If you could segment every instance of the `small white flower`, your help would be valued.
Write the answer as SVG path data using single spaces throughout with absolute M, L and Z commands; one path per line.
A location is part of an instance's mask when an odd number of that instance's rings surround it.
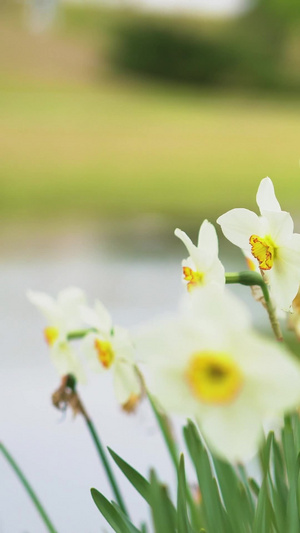
M 256 198 L 261 215 L 260 217 L 250 210 L 240 208 L 234 209 L 219 217 L 217 221 L 220 225 L 225 236 L 234 244 L 238 246 L 247 253 L 251 254 L 263 275 L 264 279 L 270 286 L 277 306 L 284 310 L 288 311 L 298 290 L 300 281 L 300 235 L 293 232 L 293 221 L 289 213 L 282 211 L 276 198 L 271 178 L 265 178 L 260 183 Z
M 194 245 L 186 233 L 177 228 L 175 231 L 175 235 L 182 240 L 190 254 L 188 258 L 182 262 L 183 272 L 183 279 L 186 284 L 189 291 L 196 287 L 202 287 L 214 283 L 224 286 L 225 282 L 225 271 L 223 266 L 218 257 L 218 238 L 214 226 L 205 219 L 200 228 L 198 238 L 198 246 Z
M 50 356 L 58 372 L 62 376 L 68 374 L 72 374 L 80 382 L 85 382 L 85 375 L 81 365 L 77 357 L 71 347 L 67 339 L 67 335 L 72 331 L 76 331 L 82 327 L 82 322 L 80 316 L 80 307 L 84 304 L 86 299 L 83 291 L 77 288 L 70 287 L 60 292 L 56 300 L 47 294 L 41 292 L 31 291 L 27 291 L 27 296 L 30 302 L 38 308 L 45 317 L 48 324 L 44 330 L 44 337 L 50 349 Z
M 94 309 L 83 306 L 81 310 L 83 321 L 96 331 L 90 333 L 84 338 L 82 348 L 89 362 L 90 368 L 95 372 L 102 372 L 112 369 L 113 375 L 115 392 L 118 402 L 126 409 L 130 405 L 133 409 L 141 395 L 141 382 L 134 365 L 134 348 L 127 330 L 117 326 L 113 326 L 110 314 L 100 302 L 96 301 Z
M 256 452 L 263 434 L 263 422 L 270 417 L 276 417 L 299 404 L 300 396 L 300 366 L 282 347 L 257 335 L 251 330 L 249 316 L 243 305 L 230 294 L 211 286 L 201 290 L 196 290 L 192 293 L 187 306 L 177 318 L 163 322 L 137 337 L 136 342 L 138 356 L 144 360 L 150 371 L 149 389 L 167 411 L 187 416 L 195 416 L 206 440 L 215 452 L 232 461 L 243 460 L 251 457 Z

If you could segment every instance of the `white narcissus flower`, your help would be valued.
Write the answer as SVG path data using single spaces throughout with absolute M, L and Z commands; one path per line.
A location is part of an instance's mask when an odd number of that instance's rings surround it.
M 187 259 L 182 261 L 183 273 L 183 280 L 187 285 L 187 289 L 190 291 L 196 287 L 209 285 L 211 283 L 216 283 L 222 286 L 225 284 L 225 271 L 223 266 L 218 257 L 218 239 L 214 226 L 205 219 L 200 228 L 198 238 L 198 246 L 194 245 L 186 233 L 177 228 L 174 233 L 185 245 L 190 255 Z
M 56 299 L 42 292 L 28 291 L 27 296 L 30 302 L 38 308 L 46 318 L 48 324 L 44 331 L 44 337 L 50 349 L 50 356 L 59 374 L 63 376 L 67 374 L 71 374 L 80 382 L 85 382 L 85 375 L 82 367 L 76 355 L 72 349 L 67 339 L 68 333 L 78 330 L 82 327 L 82 321 L 80 317 L 80 307 L 84 304 L 86 300 L 84 292 L 77 288 L 70 287 L 61 291 Z
M 90 368 L 96 372 L 102 372 L 112 369 L 113 375 L 115 392 L 118 402 L 122 405 L 125 410 L 133 410 L 141 395 L 142 391 L 141 381 L 134 364 L 134 348 L 128 332 L 125 328 L 113 326 L 110 314 L 100 302 L 96 301 L 94 309 L 84 306 L 82 307 L 81 312 L 84 322 L 96 331 L 87 334 L 83 341 L 82 348 L 88 360 Z
M 300 235 L 293 232 L 294 227 L 292 218 L 288 212 L 282 211 L 276 198 L 272 181 L 267 177 L 260 182 L 256 198 L 261 217 L 249 210 L 241 208 L 233 209 L 219 217 L 217 221 L 220 225 L 225 236 L 234 244 L 238 246 L 247 253 L 251 253 L 253 258 L 263 274 L 264 279 L 270 286 L 277 306 L 284 310 L 288 311 L 298 290 L 300 282 Z
M 149 390 L 158 400 L 167 412 L 195 417 L 208 444 L 215 452 L 231 461 L 247 460 L 256 453 L 263 435 L 263 422 L 269 418 L 281 416 L 285 411 L 298 406 L 300 399 L 300 366 L 281 345 L 273 343 L 256 334 L 250 327 L 250 318 L 244 306 L 229 293 L 213 286 L 193 291 L 182 313 L 175 319 L 164 321 L 139 334 L 135 339 L 138 357 L 148 366 Z

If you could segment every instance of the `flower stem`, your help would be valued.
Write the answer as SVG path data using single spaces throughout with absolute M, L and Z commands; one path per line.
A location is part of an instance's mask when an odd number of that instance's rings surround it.
M 91 419 L 85 416 L 85 420 L 96 448 L 100 457 L 108 478 L 112 489 L 115 496 L 118 504 L 121 509 L 126 516 L 128 516 L 128 512 L 126 508 L 125 504 L 118 487 L 116 480 L 109 464 L 108 459 L 105 452 L 95 428 L 95 427 Z
M 52 396 L 52 403 L 59 409 L 64 409 L 68 405 L 72 408 L 74 415 L 78 414 L 82 415 L 86 423 L 91 436 L 106 473 L 117 502 L 119 506 L 125 515 L 129 516 L 115 477 L 109 463 L 107 455 L 98 435 L 94 425 L 83 404 L 77 390 L 76 384 L 76 380 L 72 374 L 62 377 L 62 384 Z
M 78 330 L 71 332 L 69 332 L 67 336 L 67 340 L 72 341 L 70 340 L 75 340 L 80 339 L 86 336 L 88 333 L 97 331 L 94 329 L 96 328 L 90 328 L 88 329 Z
M 265 302 L 265 306 L 267 310 L 269 317 L 272 329 L 274 333 L 277 340 L 282 342 L 283 337 L 276 313 L 275 307 L 270 297 L 269 291 L 267 285 L 264 281 L 262 277 L 259 273 L 251 271 L 241 271 L 243 272 L 229 273 L 225 273 L 226 284 L 230 284 L 237 283 L 248 286 L 259 286 L 262 290 Z
M 47 528 L 50 533 L 57 533 L 57 532 L 41 503 L 36 494 L 23 473 L 3 443 L 0 443 L 0 450 L 12 468 L 22 484 L 37 510 L 45 524 Z

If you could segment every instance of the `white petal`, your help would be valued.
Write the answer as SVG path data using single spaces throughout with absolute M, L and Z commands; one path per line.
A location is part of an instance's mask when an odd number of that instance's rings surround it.
M 101 337 L 93 333 L 89 333 L 83 340 L 81 346 L 82 351 L 88 363 L 89 367 L 92 371 L 97 373 L 106 371 L 105 369 L 98 359 L 98 354 L 95 348 L 95 339 L 105 340 Z
M 33 291 L 27 291 L 27 296 L 30 302 L 38 308 L 46 318 L 50 325 L 60 325 L 63 318 L 62 313 L 59 307 L 55 301 L 52 297 L 45 293 Z
M 115 352 L 116 358 L 126 360 L 130 362 L 134 362 L 134 347 L 131 338 L 127 329 L 115 325 L 114 330 L 114 334 L 110 337 L 112 344 L 114 352 Z
M 98 316 L 101 327 L 100 326 L 101 331 L 110 332 L 113 326 L 111 316 L 110 314 L 104 305 L 98 300 L 95 303 L 95 310 Z
M 64 325 L 65 331 L 69 332 L 74 330 L 81 329 L 83 325 L 80 314 L 80 307 L 85 304 L 86 300 L 85 294 L 80 288 L 71 287 L 61 291 L 58 295 L 57 302 L 62 312 L 64 319 Z
M 280 205 L 275 195 L 274 187 L 272 181 L 269 177 L 265 177 L 260 183 L 256 197 L 256 201 L 259 208 L 263 215 L 263 211 L 273 211 L 277 212 L 281 211 Z
M 182 339 L 181 324 L 180 320 L 172 318 L 163 318 L 137 329 L 134 338 L 134 342 L 137 352 L 138 360 L 141 362 L 150 363 L 163 361 L 166 358 L 170 358 L 175 364 L 175 361 L 181 361 L 182 357 L 182 350 L 185 339 Z
M 156 398 L 167 413 L 174 413 L 181 415 L 190 416 L 206 408 L 192 395 L 187 383 L 184 379 L 182 370 L 174 367 L 161 367 L 154 372 L 150 377 L 149 382 L 149 392 Z
M 67 374 L 71 374 L 75 376 L 76 380 L 81 383 L 86 383 L 86 377 L 82 366 L 78 358 L 75 354 L 68 343 L 56 343 L 50 350 L 50 356 L 54 365 L 58 371 L 59 375 L 63 376 Z
M 114 384 L 115 392 L 117 399 L 120 404 L 126 403 L 131 395 L 132 394 L 139 395 L 141 392 L 141 383 L 134 366 L 127 363 L 120 362 L 118 361 L 114 366 Z
M 295 269 L 294 265 L 278 258 L 274 263 L 273 267 L 268 273 L 268 277 L 274 299 L 277 306 L 284 311 L 289 311 L 292 302 L 298 292 L 300 281 L 299 269 Z
M 206 284 L 215 283 L 216 283 L 221 286 L 225 286 L 225 270 L 223 265 L 219 259 L 216 259 L 212 264 L 210 268 L 206 273 L 206 277 L 205 278 Z
M 260 442 L 263 436 L 261 420 L 255 411 L 249 406 L 243 404 L 243 402 L 235 402 L 233 405 L 213 408 L 203 417 L 199 421 L 200 428 L 208 445 L 213 451 L 231 462 L 248 460 L 257 452 Z
M 81 318 L 85 325 L 86 325 L 99 331 L 101 330 L 102 323 L 99 317 L 99 316 L 95 310 L 83 305 L 83 306 L 80 307 L 80 314 Z
M 234 296 L 228 289 L 222 290 L 216 285 L 212 285 L 205 287 L 200 291 L 193 291 L 190 296 L 192 314 L 200 321 L 205 319 L 215 323 L 218 328 L 238 331 L 249 328 L 251 324 L 251 318 L 248 310 L 241 300 Z
M 86 298 L 84 291 L 78 288 L 73 287 L 69 287 L 59 292 L 57 300 L 58 305 L 62 308 L 65 314 L 73 313 L 75 308 L 81 305 L 85 304 Z
M 297 407 L 300 402 L 300 364 L 288 351 L 283 345 L 267 340 L 259 336 L 253 335 L 243 337 L 244 353 L 248 351 L 248 358 L 244 356 L 241 365 L 246 375 L 251 397 L 251 405 L 260 413 L 262 418 L 268 416 L 281 415 L 285 412 Z
M 284 244 L 280 246 L 279 254 L 279 258 L 287 262 L 296 269 L 300 269 L 300 235 L 295 233 L 290 238 L 286 240 Z
M 260 234 L 261 225 L 259 217 L 253 212 L 249 210 L 241 208 L 233 209 L 221 216 L 217 219 L 217 223 L 219 223 L 226 238 L 234 244 L 245 250 L 249 249 L 249 240 L 252 234 Z
M 177 228 L 174 232 L 175 236 L 177 236 L 183 242 L 186 247 L 188 251 L 190 256 L 193 257 L 196 247 L 186 233 L 181 230 Z
M 217 257 L 218 257 L 218 239 L 216 231 L 214 227 L 211 223 L 206 220 L 204 220 L 200 228 L 198 238 L 198 248 L 205 250 L 206 254 L 211 258 L 211 261 Z
M 264 217 L 268 220 L 269 232 L 273 241 L 278 245 L 285 244 L 286 240 L 290 239 L 293 233 L 294 224 L 292 218 L 289 213 L 282 211 L 278 212 L 264 212 Z

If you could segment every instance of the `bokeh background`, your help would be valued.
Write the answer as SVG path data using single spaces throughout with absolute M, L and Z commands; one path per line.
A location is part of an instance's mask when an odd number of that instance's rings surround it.
M 260 180 L 268 174 L 273 180 L 282 207 L 293 214 L 299 232 L 300 128 L 300 9 L 299 0 L 120 0 L 101 2 L 60 2 L 53 0 L 0 0 L 0 241 L 1 331 L 0 402 L 1 436 L 34 485 L 60 533 L 91 533 L 108 530 L 93 504 L 88 491 L 92 485 L 110 496 L 110 492 L 82 421 L 62 416 L 51 407 L 50 396 L 59 383 L 42 340 L 43 320 L 26 300 L 25 291 L 29 288 L 54 294 L 69 284 L 82 287 L 91 299 L 99 298 L 109 307 L 116 322 L 131 327 L 160 313 L 174 310 L 181 294 L 180 262 L 187 252 L 173 234 L 175 226 L 187 231 L 194 239 L 204 217 L 215 223 L 216 217 L 234 206 L 255 209 L 255 195 Z M 146 402 L 135 415 L 125 416 L 116 405 L 109 377 L 90 376 L 89 383 L 82 391 L 83 398 L 104 441 L 145 474 L 153 464 L 167 482 L 174 480 L 172 468 Z M 0 457 L 0 533 L 40 533 L 45 529 L 8 465 Z M 229 270 L 246 268 L 241 254 L 220 240 L 221 257 Z M 119 477 L 137 525 L 147 511 L 126 481 Z M 256 324 L 267 320 L 254 306 Z M 250 294 L 244 288 L 239 291 L 250 305 Z

